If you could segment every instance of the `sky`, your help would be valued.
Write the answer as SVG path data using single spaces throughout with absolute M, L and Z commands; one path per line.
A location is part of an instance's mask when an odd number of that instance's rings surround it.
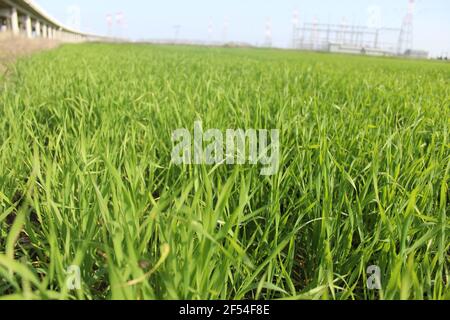
M 181 40 L 244 42 L 255 45 L 264 43 L 265 39 L 267 20 L 271 20 L 273 45 L 279 47 L 288 47 L 292 40 L 294 11 L 298 10 L 300 24 L 307 22 L 331 23 L 340 24 L 346 20 L 348 24 L 367 25 L 375 24 L 385 27 L 400 28 L 404 17 L 408 10 L 408 0 L 189 0 L 35 0 L 44 10 L 61 22 L 72 27 L 79 27 L 81 31 L 104 35 L 125 36 L 134 40 L 171 40 L 177 36 Z M 416 0 L 414 19 L 414 49 L 428 50 L 434 57 L 444 54 L 450 55 L 450 0 Z M 123 23 L 117 24 L 117 13 L 123 13 Z M 108 27 L 108 14 L 113 17 L 112 27 Z M 226 34 L 224 31 L 226 23 L 228 25 Z

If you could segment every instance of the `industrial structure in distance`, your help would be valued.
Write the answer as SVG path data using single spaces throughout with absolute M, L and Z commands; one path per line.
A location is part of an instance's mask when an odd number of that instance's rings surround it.
M 363 54 L 379 56 L 402 56 L 416 58 L 428 58 L 428 52 L 420 50 L 413 50 L 413 34 L 414 0 L 409 0 L 409 8 L 400 28 L 394 28 L 375 26 L 348 25 L 344 19 L 341 24 L 319 24 L 316 18 L 312 23 L 305 23 L 300 27 L 299 22 L 298 11 L 294 11 L 293 26 L 293 36 L 292 45 L 293 49 L 301 50 L 322 51 L 338 53 L 357 54 Z

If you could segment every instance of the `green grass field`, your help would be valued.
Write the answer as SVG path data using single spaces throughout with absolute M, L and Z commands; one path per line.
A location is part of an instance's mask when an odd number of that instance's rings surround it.
M 0 96 L 0 297 L 19 299 L 450 299 L 450 220 L 449 216 L 450 126 L 450 65 L 445 63 L 251 49 L 231 49 L 134 45 L 83 44 L 66 46 L 17 61 L 12 75 L 2 81 Z M 192 130 L 195 120 L 202 120 L 204 128 L 280 129 L 281 149 L 280 169 L 275 176 L 261 176 L 258 165 L 171 165 L 172 132 L 180 127 Z M 367 268 L 373 264 L 380 269 L 381 290 L 369 290 Z M 67 285 L 71 265 L 80 267 L 82 288 L 72 291 Z

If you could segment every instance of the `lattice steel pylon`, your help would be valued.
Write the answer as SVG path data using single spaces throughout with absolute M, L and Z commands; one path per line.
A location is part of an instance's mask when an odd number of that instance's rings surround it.
M 292 19 L 293 26 L 293 30 L 292 47 L 293 49 L 297 49 L 299 45 L 298 40 L 299 42 L 299 11 L 296 9 L 295 8 L 293 15 L 293 21 Z
M 113 19 L 112 14 L 107 14 L 106 18 L 108 34 L 109 37 L 112 37 L 112 33 Z
M 404 54 L 408 51 L 413 49 L 413 26 L 414 18 L 415 0 L 409 0 L 408 11 L 407 15 L 404 17 L 399 37 L 397 53 L 401 55 Z
M 265 42 L 264 46 L 267 47 L 272 47 L 272 23 L 271 18 L 267 18 L 266 22 L 265 31 Z
M 229 24 L 229 20 L 228 16 L 225 16 L 224 19 L 223 30 L 222 37 L 222 41 L 223 43 L 227 43 L 228 39 Z
M 208 24 L 208 41 L 211 42 L 212 42 L 213 38 L 213 35 L 214 27 L 212 18 L 210 16 Z

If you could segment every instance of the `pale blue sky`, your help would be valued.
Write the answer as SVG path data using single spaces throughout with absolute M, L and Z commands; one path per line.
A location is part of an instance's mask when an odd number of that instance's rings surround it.
M 112 32 L 116 34 L 122 33 L 133 39 L 174 39 L 174 25 L 181 25 L 179 38 L 194 40 L 209 40 L 208 24 L 211 19 L 213 26 L 213 40 L 219 41 L 223 40 L 223 29 L 225 18 L 230 20 L 226 40 L 231 41 L 241 41 L 256 44 L 264 42 L 266 21 L 269 16 L 272 21 L 273 45 L 281 47 L 289 46 L 292 36 L 292 17 L 295 9 L 299 10 L 300 22 L 312 22 L 315 18 L 321 23 L 341 23 L 344 17 L 349 23 L 367 25 L 369 17 L 368 9 L 375 6 L 380 8 L 381 25 L 391 27 L 400 27 L 408 7 L 408 0 L 237 0 L 120 0 L 35 0 L 43 9 L 65 24 L 69 18 L 69 7 L 76 6 L 80 8 L 81 16 L 81 30 L 101 34 L 108 34 L 107 15 L 123 12 L 127 26 L 125 30 L 119 30 L 115 24 Z M 450 0 L 416 0 L 416 10 L 414 24 L 414 48 L 429 50 L 433 56 L 448 52 L 450 56 Z

